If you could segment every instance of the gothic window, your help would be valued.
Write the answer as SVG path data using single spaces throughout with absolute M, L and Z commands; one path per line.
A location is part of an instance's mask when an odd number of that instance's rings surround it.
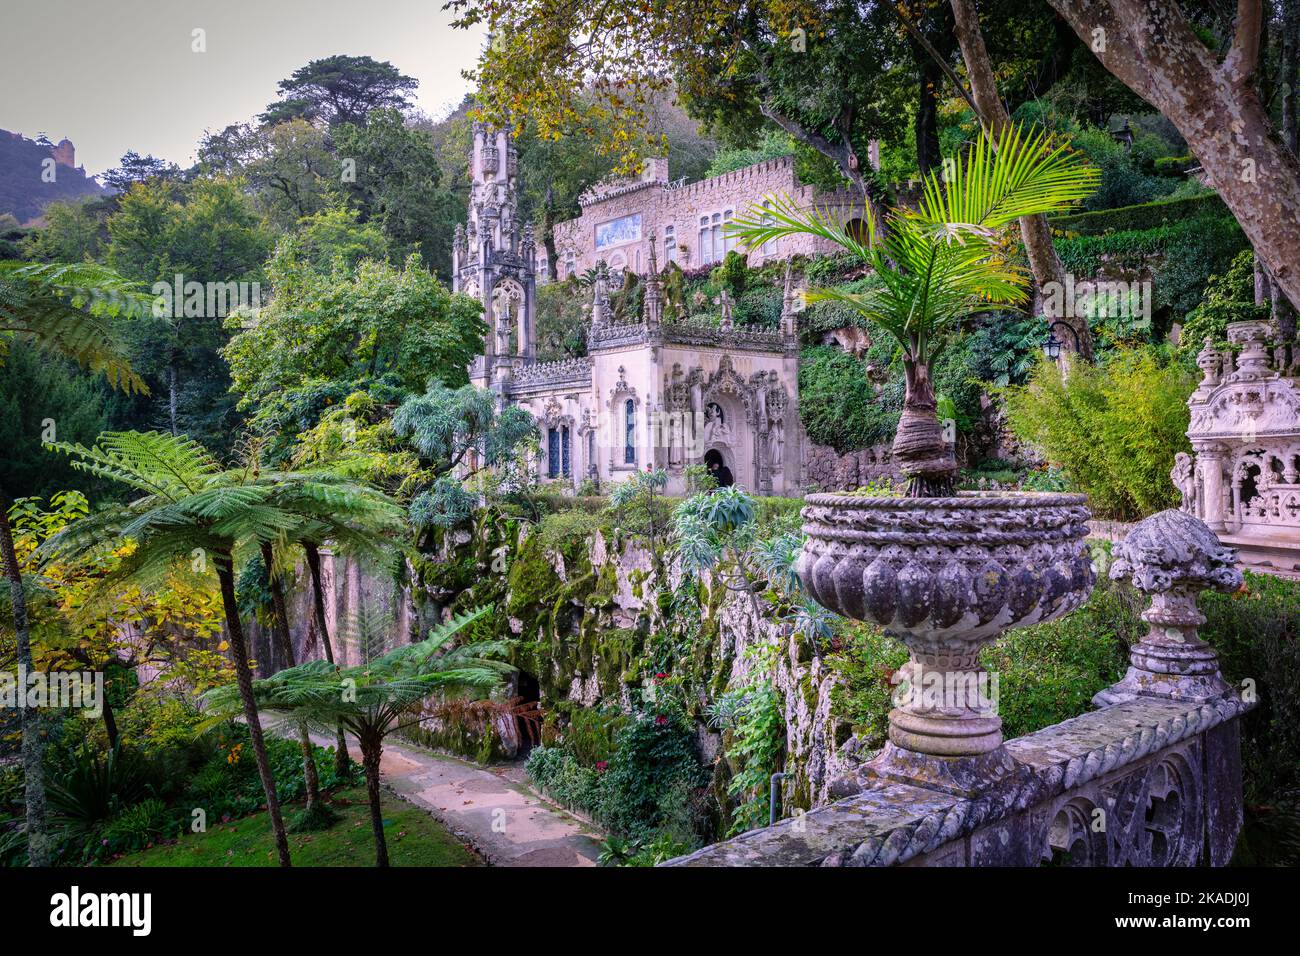
M 635 403 L 632 398 L 625 401 L 625 427 L 624 464 L 636 464 L 636 422 Z
M 574 253 L 570 252 L 566 254 L 564 274 L 566 278 L 576 276 L 577 271 L 576 266 L 576 262 Z
M 701 216 L 698 237 L 698 257 L 701 265 L 713 262 L 712 249 L 712 241 L 708 216 Z
M 727 231 L 727 226 L 729 225 L 733 215 L 733 210 L 727 209 L 722 216 L 722 226 L 724 246 L 724 251 L 728 252 L 734 249 L 736 242 L 736 237 Z
M 721 260 L 723 252 L 722 221 L 722 217 L 720 213 L 714 213 L 711 218 L 711 254 L 710 263 Z
M 676 263 L 678 260 L 678 248 L 675 235 L 675 228 L 672 224 L 664 227 L 664 256 L 665 266 L 669 263 Z
M 570 426 L 566 424 L 548 428 L 547 433 L 547 478 L 554 479 L 561 477 L 570 477 L 572 473 L 571 458 L 571 441 Z

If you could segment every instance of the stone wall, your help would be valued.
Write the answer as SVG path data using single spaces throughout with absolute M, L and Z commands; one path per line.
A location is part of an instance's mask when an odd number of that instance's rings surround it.
M 659 267 L 675 262 L 686 270 L 720 261 L 724 252 L 736 245 L 722 237 L 722 225 L 729 219 L 738 218 L 769 195 L 787 197 L 800 207 L 816 203 L 819 208 L 836 208 L 848 221 L 861 209 L 861 201 L 846 192 L 823 192 L 799 183 L 791 156 L 766 161 L 688 185 L 669 183 L 666 164 L 652 165 L 645 176 L 599 184 L 583 198 L 581 217 L 554 226 L 558 277 L 583 273 L 604 259 L 612 268 L 644 273 L 649 269 L 649 237 L 655 237 Z M 835 251 L 831 243 L 805 236 L 780 238 L 767 246 L 748 251 L 751 265 L 798 255 Z M 539 263 L 538 274 L 547 274 L 544 265 Z M 703 247 L 701 229 L 707 229 Z
M 802 485 L 806 489 L 815 488 L 822 491 L 852 490 L 879 478 L 899 478 L 900 474 L 892 461 L 889 444 L 882 444 L 841 454 L 829 446 L 807 443 Z

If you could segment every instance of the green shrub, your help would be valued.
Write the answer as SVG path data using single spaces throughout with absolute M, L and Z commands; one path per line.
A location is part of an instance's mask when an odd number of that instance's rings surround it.
M 1300 785 L 1300 582 L 1247 571 L 1244 589 L 1232 594 L 1204 593 L 1198 603 L 1207 620 L 1200 633 L 1219 652 L 1224 676 L 1233 682 L 1252 681 L 1259 705 L 1242 720 L 1243 772 L 1248 803 L 1269 803 L 1288 793 L 1294 805 Z
M 888 408 L 877 399 L 874 388 L 867 378 L 863 362 L 842 350 L 828 346 L 814 346 L 803 350 L 799 371 L 799 397 L 801 417 L 808 436 L 816 444 L 828 445 L 842 453 L 889 440 L 896 429 L 901 407 Z
M 1156 174 L 1166 176 L 1182 176 L 1190 169 L 1196 166 L 1197 162 L 1194 156 L 1189 154 L 1180 156 L 1165 156 L 1156 158 L 1153 163 L 1153 168 Z
M 783 291 L 778 289 L 756 287 L 747 289 L 737 300 L 734 317 L 737 324 L 742 325 L 775 328 L 779 326 L 784 300 Z
M 1053 622 L 1012 630 L 984 650 L 980 661 L 998 680 L 998 709 L 1005 739 L 1021 736 L 1089 711 L 1094 694 L 1121 679 L 1128 665 L 1128 648 L 1147 630 L 1138 616 L 1148 600 L 1132 589 L 1101 577 L 1088 601 L 1075 612 Z
M 1169 192 L 1173 186 L 1169 180 L 1148 174 L 1139 168 L 1141 153 L 1136 158 L 1103 129 L 1084 129 L 1071 134 L 1072 145 L 1085 153 L 1101 171 L 1101 180 L 1096 191 L 1083 202 L 1086 209 L 1103 210 L 1149 202 Z M 1149 144 L 1151 139 L 1142 136 Z
M 540 543 L 546 550 L 562 554 L 568 560 L 573 560 L 588 552 L 591 538 L 601 527 L 604 522 L 600 515 L 580 510 L 568 510 L 549 514 L 537 525 L 536 534 Z
M 739 299 L 745 291 L 748 278 L 747 256 L 734 250 L 730 250 L 725 255 L 722 261 L 711 273 L 711 281 L 721 289 L 725 289 L 733 300 Z
M 616 737 L 616 752 L 599 778 L 599 822 L 614 833 L 634 838 L 650 839 L 666 824 L 679 822 L 680 815 L 689 811 L 690 792 L 705 785 L 708 779 L 696 754 L 691 730 L 679 708 L 670 705 L 634 714 Z
M 104 827 L 102 834 L 103 845 L 111 853 L 127 853 L 141 850 L 165 836 L 174 836 L 177 826 L 163 801 L 156 798 L 150 798 L 126 808 Z
M 1126 520 L 1141 517 L 1177 503 L 1177 495 L 1168 474 L 1175 454 L 1190 448 L 1185 434 L 1189 418 L 1186 402 L 1194 386 L 1194 377 L 1182 365 L 1171 363 L 1163 351 L 1148 347 L 1137 349 L 1116 349 L 1095 366 L 1075 362 L 1064 379 L 1056 364 L 1041 359 L 1027 385 L 998 390 L 1004 397 L 1008 424 L 1017 437 L 1038 447 L 1050 462 L 1059 466 L 1067 480 L 1089 496 L 1095 514 Z
M 707 774 L 696 755 L 691 730 L 679 706 L 665 694 L 655 709 L 625 716 L 615 733 L 612 755 L 585 766 L 569 748 L 569 740 L 557 746 L 537 746 L 531 751 L 524 767 L 535 784 L 557 802 L 589 816 L 613 835 L 643 842 L 670 831 L 679 840 L 693 836 L 696 829 L 696 792 L 707 783 Z M 595 756 L 606 743 L 586 748 L 574 741 L 589 756 Z
M 1269 314 L 1269 306 L 1256 306 L 1254 299 L 1254 255 L 1252 250 L 1244 249 L 1235 257 L 1226 273 L 1214 275 L 1208 281 L 1201 301 L 1188 315 L 1180 337 L 1180 351 L 1197 353 L 1208 336 L 1218 348 L 1226 348 L 1226 327 L 1229 322 L 1265 319 Z

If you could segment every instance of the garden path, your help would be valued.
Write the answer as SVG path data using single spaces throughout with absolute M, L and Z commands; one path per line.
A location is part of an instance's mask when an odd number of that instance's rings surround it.
M 595 866 L 600 850 L 600 835 L 595 829 L 537 795 L 513 766 L 484 767 L 403 741 L 385 741 L 381 767 L 381 780 L 399 795 L 426 811 L 483 856 L 491 866 Z M 333 746 L 334 740 L 313 734 L 314 742 L 323 747 Z M 355 760 L 359 754 L 359 746 L 351 738 L 348 745 Z

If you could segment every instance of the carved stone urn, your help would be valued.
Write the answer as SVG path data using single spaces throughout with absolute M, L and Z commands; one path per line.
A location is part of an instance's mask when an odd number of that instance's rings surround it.
M 1009 628 L 1052 620 L 1079 607 L 1096 581 L 1085 539 L 1089 514 L 1081 494 L 975 492 L 942 498 L 899 498 L 836 494 L 811 494 L 802 513 L 806 539 L 796 569 L 808 593 L 821 605 L 845 617 L 875 623 L 907 645 L 911 658 L 899 673 L 886 748 L 864 768 L 868 780 L 891 780 L 971 796 L 997 783 L 1016 766 L 1002 745 L 1001 720 L 997 713 L 996 675 L 988 675 L 978 661 L 980 650 Z

